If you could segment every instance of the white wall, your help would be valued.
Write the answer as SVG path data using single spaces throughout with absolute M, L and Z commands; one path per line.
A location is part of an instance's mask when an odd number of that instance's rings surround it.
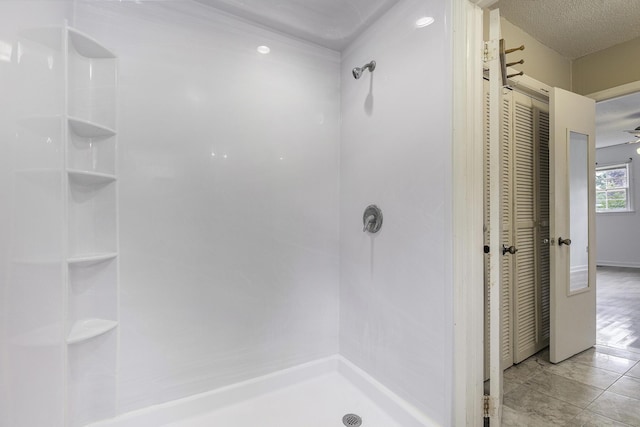
M 544 45 L 523 30 L 502 17 L 500 21 L 502 37 L 505 41 L 507 49 L 525 45 L 525 50 L 508 55 L 508 62 L 514 62 L 524 59 L 525 63 L 510 68 L 508 74 L 516 73 L 522 71 L 528 76 L 550 86 L 571 90 L 572 86 L 572 61 L 564 57 L 552 49 Z M 489 37 L 489 9 L 484 12 L 484 35 L 486 41 Z
M 342 55 L 342 66 L 341 217 L 340 352 L 392 390 L 418 407 L 440 425 L 450 425 L 452 370 L 451 191 L 452 166 L 451 151 L 451 46 L 448 2 L 403 0 L 363 34 Z M 363 233 L 362 217 L 365 207 L 373 203 L 381 207 L 384 217 L 382 229 L 374 236 Z M 377 70 L 355 81 L 350 70 L 373 59 L 377 61 Z M 435 23 L 421 30 L 414 27 L 416 19 L 425 15 L 435 17 Z
M 64 284 L 62 278 L 64 255 L 61 222 L 65 202 L 62 189 L 62 128 L 60 120 L 63 109 L 61 31 L 32 31 L 37 28 L 56 26 L 61 27 L 65 19 L 71 16 L 71 1 L 2 1 L 0 5 L 0 127 L 0 240 L 0 427 L 63 426 L 64 420 Z
M 119 57 L 120 295 L 120 347 L 119 412 L 126 411 L 194 394 L 338 352 L 338 291 L 339 65 L 340 54 L 254 27 L 193 2 L 82 2 L 76 10 L 77 26 L 114 50 Z M 258 45 L 270 45 L 272 53 L 264 57 L 255 51 Z
M 638 147 L 637 143 L 628 145 L 619 145 L 596 150 L 596 161 L 600 164 L 607 164 L 627 161 L 629 158 L 633 158 L 630 167 L 632 178 L 632 195 L 635 211 L 622 213 L 596 213 L 596 221 L 597 265 L 604 265 L 640 268 L 640 216 L 638 209 L 640 202 L 640 157 L 636 151 Z
M 524 64 L 513 67 L 514 71 L 522 71 L 529 76 L 552 87 L 559 87 L 567 90 L 571 90 L 572 82 L 572 61 L 539 42 L 521 29 L 502 17 L 501 22 L 502 35 L 506 43 L 506 48 L 514 48 L 525 44 L 525 50 L 508 55 L 508 62 L 514 62 L 522 59 L 526 60 Z

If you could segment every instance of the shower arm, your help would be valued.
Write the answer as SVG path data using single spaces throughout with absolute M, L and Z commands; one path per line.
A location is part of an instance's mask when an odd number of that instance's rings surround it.
M 375 70 L 376 66 L 376 62 L 377 61 L 373 60 L 368 63 L 364 65 L 361 67 L 364 71 L 364 69 L 369 69 L 370 72 L 372 72 Z
M 376 62 L 377 61 L 373 60 L 368 63 L 364 65 L 361 67 L 356 67 L 352 70 L 352 74 L 353 76 L 356 80 L 360 78 L 361 77 L 363 72 L 367 69 L 371 72 L 375 71 L 376 66 Z

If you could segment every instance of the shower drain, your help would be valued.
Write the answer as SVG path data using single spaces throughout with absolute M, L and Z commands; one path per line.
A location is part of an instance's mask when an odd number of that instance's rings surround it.
M 359 416 L 355 414 L 347 414 L 343 416 L 342 421 L 345 426 L 350 427 L 358 427 L 362 425 L 362 418 Z

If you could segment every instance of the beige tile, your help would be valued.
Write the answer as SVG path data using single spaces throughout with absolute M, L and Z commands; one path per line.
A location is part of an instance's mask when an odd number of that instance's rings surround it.
M 585 364 L 618 373 L 623 374 L 636 364 L 636 361 L 617 356 L 599 352 L 594 348 L 592 348 L 576 355 L 571 358 L 572 361 Z
M 634 351 L 601 345 L 596 345 L 596 351 L 600 353 L 607 354 L 624 358 L 630 360 L 636 361 L 640 361 L 640 353 Z
M 587 409 L 591 411 L 623 423 L 635 426 L 640 426 L 640 400 L 619 395 L 611 392 L 605 391 L 602 395 L 595 400 Z
M 625 375 L 637 378 L 640 378 L 640 361 L 639 363 L 632 367 Z
M 626 427 L 629 425 L 608 418 L 594 413 L 587 410 L 585 410 L 573 419 L 566 424 L 567 427 Z
M 545 371 L 539 374 L 534 376 L 525 382 L 525 385 L 541 393 L 580 407 L 585 408 L 601 394 L 604 390 L 591 386 Z
M 623 376 L 606 391 L 615 393 L 621 395 L 637 399 L 640 399 L 640 379 L 635 378 L 627 376 Z
M 551 364 L 549 362 L 535 355 L 516 365 L 514 365 L 504 371 L 504 381 L 507 381 L 521 384 L 533 376 L 541 372 L 547 366 Z
M 522 384 L 517 382 L 509 381 L 505 379 L 503 383 L 503 394 L 506 394 L 512 392 L 522 385 Z
M 588 385 L 603 389 L 607 388 L 617 380 L 622 375 L 617 373 L 599 368 L 580 363 L 575 362 L 572 360 L 568 360 L 556 365 L 551 365 L 546 368 L 547 371 Z
M 550 364 L 549 359 L 549 347 L 546 347 L 546 348 L 535 354 L 534 356 L 538 362 L 544 365 L 546 365 Z
M 546 420 L 536 418 L 532 418 L 530 415 L 515 410 L 507 406 L 503 406 L 503 411 L 501 427 L 548 427 L 550 423 Z
M 518 388 L 521 384 L 520 382 L 515 382 L 504 379 L 503 384 L 503 394 L 506 394 Z M 490 393 L 490 380 L 488 380 L 484 382 L 484 394 L 489 395 Z
M 521 425 L 529 425 L 533 426 L 542 425 L 562 425 L 570 420 L 583 410 L 578 407 L 543 394 L 523 385 L 515 391 L 504 396 L 504 406 L 512 409 L 517 413 L 523 416 L 525 420 L 530 420 Z

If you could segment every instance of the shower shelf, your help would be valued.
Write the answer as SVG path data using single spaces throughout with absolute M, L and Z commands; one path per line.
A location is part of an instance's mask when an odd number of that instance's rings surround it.
M 64 275 L 66 296 L 65 310 L 67 355 L 66 392 L 69 397 L 68 424 L 75 426 L 90 424 L 102 418 L 110 418 L 115 412 L 118 328 L 119 257 L 118 252 L 118 205 L 117 156 L 118 138 L 116 127 L 118 60 L 113 52 L 91 37 L 75 29 L 65 26 L 64 58 L 66 62 L 65 85 L 66 102 L 59 125 L 65 141 L 63 176 L 66 186 L 67 206 L 65 214 L 66 246 L 66 271 Z
M 94 264 L 109 260 L 117 257 L 118 254 L 114 252 L 104 252 L 106 253 L 101 253 L 71 257 L 67 259 L 68 264 L 73 265 L 87 265 Z
M 99 184 L 104 184 L 112 182 L 116 180 L 116 175 L 95 172 L 69 169 L 67 170 L 70 180 L 77 184 L 88 186 Z
M 68 117 L 68 121 L 71 128 L 75 134 L 82 137 L 89 138 L 108 137 L 116 135 L 116 131 L 108 127 L 86 120 L 73 117 Z
M 89 340 L 106 333 L 118 326 L 118 322 L 110 320 L 93 318 L 91 319 L 85 319 L 77 321 L 72 327 L 67 339 L 67 344 L 74 344 Z
M 116 55 L 108 49 L 103 46 L 93 38 L 77 30 L 68 27 L 68 33 L 70 42 L 78 53 L 89 58 L 116 58 Z

